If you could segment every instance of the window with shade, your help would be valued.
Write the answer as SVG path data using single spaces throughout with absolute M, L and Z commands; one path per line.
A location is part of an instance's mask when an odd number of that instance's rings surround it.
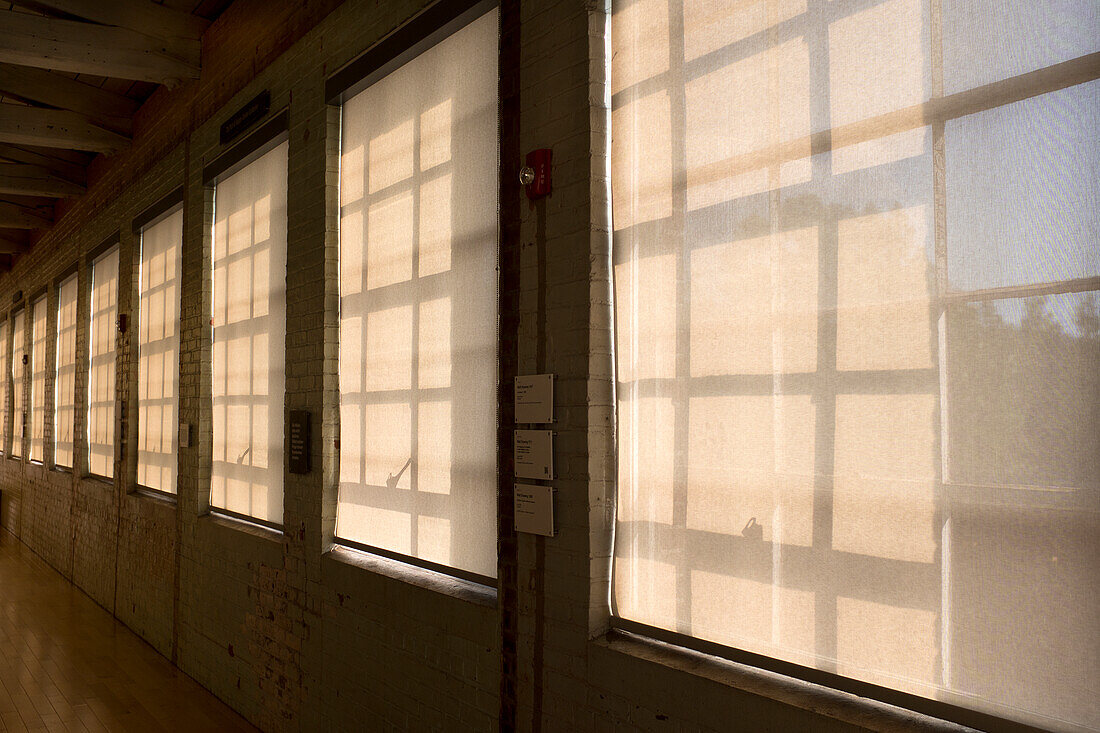
M 211 504 L 218 509 L 270 524 L 281 525 L 283 514 L 283 417 L 285 388 L 284 365 L 285 354 L 287 219 L 286 206 L 288 144 L 284 141 L 216 183 L 213 249 L 213 463 Z
M 119 258 L 119 246 L 115 245 L 95 259 L 92 266 L 89 343 L 90 347 L 88 394 L 88 473 L 109 478 L 114 476 L 115 435 L 114 430 L 115 417 L 116 333 Z
M 336 532 L 341 540 L 491 583 L 496 574 L 497 194 L 498 142 L 497 99 L 498 11 L 492 8 L 343 102 L 340 189 L 340 482 Z
M 44 456 L 46 409 L 45 399 L 47 366 L 46 361 L 47 319 L 47 297 L 43 295 L 32 304 L 32 344 L 31 359 L 27 369 L 31 374 L 30 410 L 31 432 L 29 447 L 29 459 L 34 462 L 43 462 Z
M 57 332 L 56 355 L 57 365 L 54 402 L 55 419 L 54 430 L 54 466 L 72 468 L 74 456 L 73 430 L 75 425 L 76 339 L 78 286 L 78 276 L 74 274 L 60 283 L 58 291 Z
M 25 401 L 24 403 L 26 367 L 24 363 L 24 357 L 27 353 L 26 344 L 26 309 L 20 309 L 13 318 L 12 367 L 12 391 L 13 419 L 11 457 L 19 458 L 23 456 L 23 442 L 26 424 Z
M 10 450 L 9 446 L 11 431 L 9 400 L 10 392 L 9 384 L 11 380 L 12 366 L 10 358 L 9 321 L 6 315 L 0 322 L 0 365 L 4 371 L 0 376 L 0 454 L 4 454 Z
M 176 429 L 178 410 L 180 272 L 182 251 L 183 221 L 182 207 L 178 207 L 141 229 L 140 294 L 138 332 L 138 419 L 137 482 L 143 487 L 169 493 L 176 493 L 178 440 Z
M 1097 539 L 1100 535 L 1100 153 L 1095 132 L 1100 113 L 1100 11 L 1088 0 L 1011 3 L 971 0 L 773 1 L 613 0 L 611 91 L 618 440 L 618 507 L 612 596 L 617 625 L 984 728 L 992 719 L 1066 730 L 1100 727 Z

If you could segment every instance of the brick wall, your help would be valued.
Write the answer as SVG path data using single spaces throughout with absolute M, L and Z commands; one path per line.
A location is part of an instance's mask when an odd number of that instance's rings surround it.
M 180 448 L 177 502 L 132 492 L 136 471 L 136 362 L 129 333 L 118 337 L 117 461 L 114 482 L 83 477 L 83 465 L 68 473 L 5 458 L 0 461 L 3 522 L 42 557 L 206 687 L 265 730 L 317 729 L 586 730 L 837 730 L 897 724 L 897 718 L 855 701 L 809 695 L 698 655 L 607 637 L 614 475 L 610 288 L 603 4 L 592 0 L 504 0 L 502 215 L 502 397 L 513 373 L 556 373 L 557 537 L 501 534 L 500 593 L 342 548 L 333 549 L 337 486 L 338 392 L 338 110 L 325 104 L 324 79 L 428 4 L 427 0 L 320 2 L 239 0 L 207 31 L 201 80 L 173 91 L 159 90 L 138 114 L 132 149 L 94 165 L 89 195 L 64 209 L 60 223 L 0 280 L 0 304 L 46 285 L 54 318 L 57 278 L 76 262 L 79 268 L 78 354 L 87 354 L 89 252 L 117 230 L 120 236 L 120 313 L 135 313 L 138 241 L 129 228 L 134 216 L 182 184 L 185 198 L 179 420 L 192 426 L 192 447 Z M 217 129 L 227 116 L 264 88 L 271 91 L 273 110 L 289 109 L 289 149 L 286 409 L 308 409 L 315 424 L 311 474 L 285 474 L 285 532 L 279 533 L 208 514 L 212 442 L 210 348 L 212 191 L 203 185 L 202 167 L 220 152 Z M 554 148 L 554 195 L 529 205 L 515 181 L 518 153 L 540 147 Z M 78 422 L 85 423 L 85 370 L 78 370 Z M 86 435 L 78 431 L 75 450 L 83 456 Z M 510 497 L 502 496 L 505 530 Z

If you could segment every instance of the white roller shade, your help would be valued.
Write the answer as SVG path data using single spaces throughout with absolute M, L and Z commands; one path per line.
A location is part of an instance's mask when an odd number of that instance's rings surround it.
M 183 212 L 181 207 L 141 231 L 140 307 L 138 329 L 138 485 L 171 493 L 176 493 L 178 400 L 180 279 L 183 229 Z
M 336 533 L 342 538 L 485 576 L 496 576 L 497 172 L 498 166 L 497 99 L 498 11 L 492 10 L 347 101 L 343 110 L 341 174 L 340 486 Z
M 12 363 L 13 385 L 13 434 L 11 449 L 11 455 L 20 458 L 23 454 L 23 441 L 26 423 L 26 418 L 24 397 L 25 393 L 25 377 L 28 373 L 23 362 L 23 356 L 27 354 L 26 343 L 26 310 L 22 309 L 13 317 L 13 358 Z
M 47 369 L 46 358 L 47 326 L 47 302 L 45 294 L 32 304 L 32 342 L 31 363 L 28 367 L 32 377 L 30 413 L 31 425 L 31 436 L 29 450 L 29 460 L 37 462 L 43 462 L 46 409 L 45 390 Z
M 11 412 L 9 405 L 10 387 L 12 376 L 12 365 L 10 357 L 9 322 L 6 317 L 0 323 L 0 368 L 4 369 L 0 377 L 0 453 L 10 450 L 11 426 L 10 420 Z
M 1095 602 L 1100 593 L 1100 148 L 1097 144 L 1100 92 L 1094 56 L 1100 48 L 1100 11 L 1092 0 L 993 0 L 836 2 L 712 0 L 613 0 L 612 160 L 618 419 L 618 506 L 613 595 L 616 612 L 626 619 L 1043 727 L 1100 727 L 1100 643 Z
M 72 468 L 74 455 L 73 434 L 75 418 L 76 337 L 78 286 L 78 277 L 75 273 L 60 284 L 59 291 L 57 324 L 58 329 L 56 350 L 57 368 L 55 391 L 54 462 L 56 466 Z
M 116 341 L 119 252 L 117 245 L 95 259 L 92 269 L 90 324 L 89 338 L 90 348 L 88 395 L 88 432 L 89 454 L 88 472 L 110 478 L 114 475 Z
M 211 502 L 213 506 L 281 525 L 283 512 L 283 425 L 286 310 L 286 233 L 287 145 L 285 141 L 239 171 L 218 182 L 216 189 L 213 264 L 213 468 Z

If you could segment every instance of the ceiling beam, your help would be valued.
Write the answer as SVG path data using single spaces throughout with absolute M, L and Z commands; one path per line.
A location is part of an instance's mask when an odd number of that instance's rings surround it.
M 123 149 L 130 143 L 128 138 L 94 125 L 84 116 L 71 111 L 46 109 L 10 104 L 0 104 L 0 142 L 62 148 L 73 148 L 109 154 Z
M 0 162 L 10 161 L 16 163 L 22 163 L 42 167 L 57 176 L 76 183 L 83 183 L 86 179 L 86 164 L 58 158 L 50 154 L 54 152 L 61 153 L 70 152 L 58 149 L 40 149 L 33 147 L 20 147 L 0 143 Z
M 0 62 L 68 72 L 155 82 L 171 87 L 177 86 L 182 80 L 198 78 L 200 46 L 198 41 L 165 42 L 128 29 L 50 18 L 7 10 L 0 10 L 0 26 L 6 30 L 0 36 Z
M 4 228 L 27 229 L 50 228 L 53 224 L 52 218 L 48 218 L 40 209 L 26 206 L 6 201 L 0 201 L 0 227 Z
M 0 163 L 0 194 L 17 194 L 58 198 L 65 198 L 79 196 L 85 192 L 85 187 L 70 182 L 56 176 L 47 168 L 27 164 L 13 163 Z
M 36 0 L 36 4 L 102 24 L 127 28 L 157 38 L 165 39 L 178 38 L 199 39 L 209 23 L 203 18 L 145 0 L 111 0 L 107 2 L 100 0 Z
M 113 129 L 126 129 L 130 119 L 140 106 L 138 101 L 42 69 L 0 63 L 0 91 L 14 95 L 28 101 L 74 111 L 105 122 Z

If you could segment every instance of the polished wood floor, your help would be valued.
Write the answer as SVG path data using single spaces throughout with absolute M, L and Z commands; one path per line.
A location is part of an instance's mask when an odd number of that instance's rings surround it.
M 7 531 L 0 529 L 0 731 L 251 731 L 255 728 L 183 673 L 44 562 Z

